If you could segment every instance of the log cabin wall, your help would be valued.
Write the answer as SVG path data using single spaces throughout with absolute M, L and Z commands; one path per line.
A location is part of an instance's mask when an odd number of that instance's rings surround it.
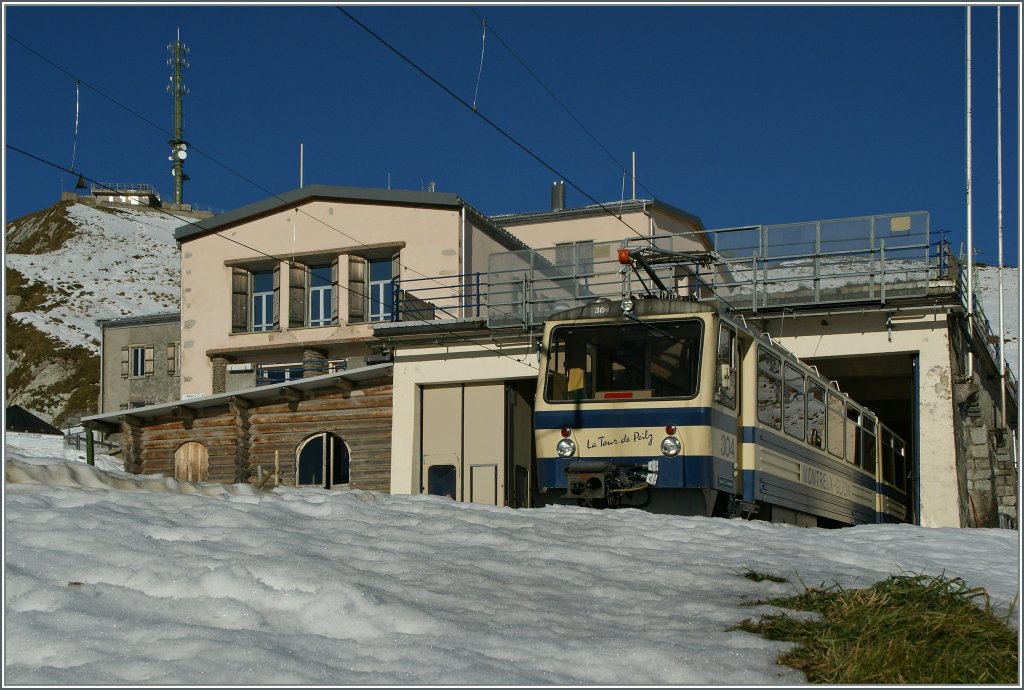
M 296 477 L 296 454 L 300 445 L 311 436 L 326 432 L 336 434 L 346 442 L 350 451 L 350 488 L 388 491 L 390 486 L 392 389 L 390 379 L 379 379 L 350 390 L 342 386 L 307 391 L 303 394 L 264 400 L 249 400 L 234 396 L 223 406 L 203 410 L 195 419 L 155 420 L 133 425 L 133 455 L 139 457 L 136 472 L 175 476 L 175 451 L 188 442 L 202 443 L 208 451 L 208 482 L 258 482 L 258 467 L 262 466 L 264 473 L 273 471 L 276 457 L 280 466 L 281 484 L 294 486 Z

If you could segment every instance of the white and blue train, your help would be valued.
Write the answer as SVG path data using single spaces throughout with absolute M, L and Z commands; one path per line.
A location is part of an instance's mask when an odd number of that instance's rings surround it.
M 537 482 L 541 503 L 568 503 L 596 507 L 634 507 L 662 513 L 714 516 L 743 516 L 808 526 L 834 526 L 908 521 L 907 444 L 872 414 L 775 341 L 713 303 L 676 299 L 652 298 L 614 302 L 604 299 L 552 315 L 545 323 L 534 418 Z

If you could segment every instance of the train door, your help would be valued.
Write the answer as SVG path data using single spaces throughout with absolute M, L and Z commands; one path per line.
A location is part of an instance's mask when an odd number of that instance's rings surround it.
M 421 493 L 447 496 L 455 500 L 496 505 L 505 505 L 506 469 L 506 433 L 505 412 L 506 400 L 505 383 L 459 384 L 423 387 L 421 391 Z

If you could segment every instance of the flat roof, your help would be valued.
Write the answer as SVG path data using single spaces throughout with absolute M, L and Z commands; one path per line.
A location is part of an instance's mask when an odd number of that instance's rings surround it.
M 526 249 L 527 245 L 510 233 L 497 225 L 488 217 L 456 194 L 443 192 L 427 192 L 325 185 L 309 185 L 216 215 L 180 226 L 174 230 L 174 238 L 179 242 L 225 229 L 232 226 L 310 201 L 319 200 L 428 208 L 463 208 L 479 222 L 482 227 L 513 248 Z
M 121 417 L 129 416 L 141 419 L 154 419 L 173 415 L 174 408 L 185 408 L 195 411 L 228 405 L 232 398 L 241 398 L 250 401 L 259 401 L 279 397 L 285 389 L 304 391 L 333 388 L 341 380 L 360 382 L 390 376 L 392 363 L 387 362 L 334 373 L 261 386 L 223 393 L 185 399 L 91 416 L 83 417 L 81 421 L 83 425 L 92 422 L 114 423 Z
M 624 212 L 642 212 L 645 207 L 651 207 L 659 211 L 695 225 L 700 231 L 705 229 L 703 222 L 698 216 L 656 199 L 633 199 L 622 201 L 615 201 L 559 210 L 548 209 L 539 211 L 493 215 L 489 218 L 499 225 L 519 225 L 557 221 L 575 217 L 593 217 L 605 215 L 611 210 L 618 215 Z

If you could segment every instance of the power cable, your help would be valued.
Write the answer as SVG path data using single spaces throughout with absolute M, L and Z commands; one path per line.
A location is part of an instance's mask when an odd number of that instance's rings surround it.
M 465 100 L 456 94 L 412 60 L 348 12 L 343 7 L 336 7 L 340 12 L 417 71 L 469 110 L 475 114 L 499 133 L 536 161 L 588 198 L 597 206 L 627 227 L 635 234 L 653 244 L 653 240 L 631 226 L 612 210 L 597 200 L 582 188 L 543 159 Z
M 505 354 L 499 350 L 490 348 L 483 344 L 461 335 L 444 329 L 439 325 L 425 319 L 422 322 L 450 336 L 454 336 L 474 346 L 521 364 L 526 359 L 520 360 Z M 8 143 L 7 148 L 39 162 L 65 172 L 73 172 L 61 165 L 31 153 Z M 287 263 L 280 257 L 274 256 L 218 232 L 212 234 L 242 247 L 273 261 Z M 339 282 L 338 287 L 351 294 L 382 306 L 386 306 L 386 302 L 379 300 L 374 300 L 371 295 L 354 290 L 347 285 L 343 286 Z M 206 230 L 187 218 L 183 218 L 161 208 L 157 207 L 156 210 L 186 224 Z M 81 178 L 95 185 L 101 190 L 106 189 L 105 185 L 78 172 Z M 314 275 L 306 265 L 298 264 L 307 275 Z M 458 318 L 443 308 L 433 307 L 453 318 Z M 289 263 L 290 268 L 295 266 Z
M 132 109 L 104 93 L 94 86 L 80 79 L 75 75 L 22 42 L 8 34 L 7 38 L 18 44 L 37 57 L 72 79 L 78 84 L 83 84 L 122 109 L 165 134 L 174 138 L 173 134 Z M 258 189 L 271 197 L 283 202 L 285 201 L 281 196 L 267 189 L 260 184 L 216 159 L 199 148 L 193 145 L 191 150 Z M 364 242 L 348 234 L 323 220 L 312 215 L 297 207 L 294 212 L 303 215 L 359 245 L 365 247 L 369 246 Z M 431 280 L 443 288 L 452 288 L 433 277 L 428 276 L 413 268 L 399 262 L 399 266 L 408 272 L 427 280 Z
M 491 32 L 519 64 L 526 70 L 569 116 L 604 152 L 618 167 L 624 174 L 629 176 L 654 198 L 658 198 L 655 194 L 628 171 L 625 165 L 618 161 L 615 157 L 580 120 L 574 115 L 564 103 L 516 53 L 491 25 Z M 472 8 L 468 8 L 482 23 L 486 21 Z

